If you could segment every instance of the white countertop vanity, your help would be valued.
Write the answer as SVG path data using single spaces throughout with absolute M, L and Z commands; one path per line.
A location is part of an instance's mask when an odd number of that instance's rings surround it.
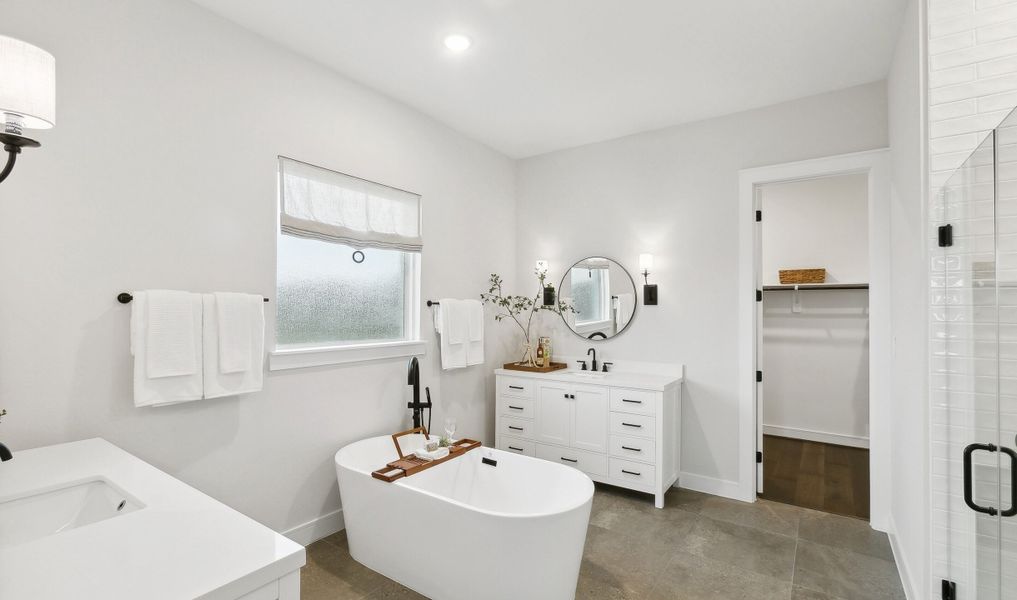
M 541 374 L 497 368 L 496 448 L 557 462 L 579 469 L 595 481 L 655 494 L 655 505 L 662 509 L 666 492 L 678 479 L 680 459 L 681 378 L 668 375 L 615 372 L 607 373 L 565 370 Z
M 150 600 L 196 598 L 208 600 L 299 600 L 299 569 L 306 563 L 303 547 L 135 457 L 104 440 L 93 439 L 17 452 L 14 459 L 0 464 L 0 598 L 41 600 L 56 599 Z

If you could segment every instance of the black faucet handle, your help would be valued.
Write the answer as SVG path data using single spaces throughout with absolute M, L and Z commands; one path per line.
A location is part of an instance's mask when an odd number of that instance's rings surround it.
M 582 360 L 575 361 L 582 365 L 581 370 L 585 371 L 588 370 L 587 361 L 583 360 Z
M 605 362 L 603 363 L 602 364 L 602 372 L 606 372 L 605 373 L 609 371 L 608 367 L 613 365 L 613 362 Z

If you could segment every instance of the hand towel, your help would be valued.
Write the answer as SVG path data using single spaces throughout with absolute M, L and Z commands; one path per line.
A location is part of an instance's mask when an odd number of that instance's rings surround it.
M 218 316 L 223 313 L 218 304 L 219 294 L 203 294 L 202 298 L 204 323 L 202 336 L 203 352 L 204 397 L 207 399 L 261 391 L 263 387 L 264 357 L 264 303 L 260 296 L 238 294 L 243 297 L 239 303 L 245 305 L 243 313 L 247 322 L 234 324 L 226 328 L 221 327 Z M 235 331 L 235 328 L 243 328 L 248 331 L 240 338 L 249 341 L 246 349 L 247 367 L 244 371 L 224 372 L 221 357 L 223 344 L 232 344 L 236 342 L 223 341 L 221 332 Z
M 484 310 L 483 305 L 479 300 L 471 299 L 462 301 L 467 315 L 467 328 L 468 332 L 466 346 L 466 362 L 467 366 L 479 365 L 484 363 Z
M 439 301 L 439 306 L 435 314 L 435 326 L 439 336 L 439 344 L 443 370 L 462 368 L 467 367 L 467 345 L 468 329 L 467 314 L 462 305 L 462 301 L 450 298 L 444 298 Z
M 214 293 L 217 322 L 219 373 L 226 374 L 246 371 L 250 369 L 252 356 L 251 350 L 253 322 L 254 318 L 252 311 L 262 311 L 263 299 L 249 294 L 231 293 Z
M 202 356 L 201 337 L 202 308 L 200 295 L 175 292 L 186 296 L 186 315 L 177 310 L 166 310 L 160 306 L 151 311 L 150 301 L 155 297 L 158 304 L 169 298 L 163 291 L 154 292 L 134 291 L 133 296 L 131 322 L 131 352 L 134 357 L 133 374 L 134 402 L 136 406 L 160 406 L 201 399 L 203 391 L 202 369 L 196 367 L 189 373 L 166 375 L 167 371 L 187 371 L 187 362 L 180 357 L 192 356 L 199 364 Z M 189 330 L 190 336 L 176 334 L 169 330 L 170 322 L 175 320 L 179 328 Z M 158 331 L 151 331 L 151 314 L 157 315 Z M 150 354 L 154 355 L 152 363 L 156 377 L 150 376 L 149 363 Z M 181 340 L 190 339 L 191 344 L 188 349 Z M 167 343 L 175 347 L 171 350 L 161 347 Z M 172 296 L 174 302 L 180 298 Z
M 193 327 L 194 295 L 186 292 L 166 290 L 154 290 L 147 293 L 146 375 L 150 379 L 194 374 L 197 370 L 200 352 L 196 352 L 195 337 L 201 330 Z
M 633 315 L 635 307 L 635 298 L 634 294 L 628 293 L 623 293 L 618 295 L 617 299 L 616 330 L 621 331 L 631 319 Z

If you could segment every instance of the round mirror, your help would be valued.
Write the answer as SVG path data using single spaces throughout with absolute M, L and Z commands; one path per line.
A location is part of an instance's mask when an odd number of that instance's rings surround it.
M 563 317 L 567 326 L 579 336 L 591 340 L 608 339 L 622 332 L 633 321 L 636 305 L 636 286 L 630 274 L 617 262 L 604 257 L 589 257 L 575 263 L 565 274 L 558 290 L 559 298 L 570 303 L 576 311 L 564 311 Z

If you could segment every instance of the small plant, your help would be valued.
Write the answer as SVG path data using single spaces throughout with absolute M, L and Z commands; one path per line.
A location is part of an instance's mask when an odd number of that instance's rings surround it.
M 446 436 L 441 436 L 439 440 L 439 447 L 450 447 L 452 443 L 450 438 Z
M 2 417 L 6 416 L 7 412 L 5 409 L 0 409 L 0 421 L 2 421 Z
M 548 311 L 560 316 L 567 312 L 576 312 L 571 304 L 558 298 L 554 304 L 544 306 L 541 301 L 543 291 L 546 284 L 546 272 L 541 270 L 534 270 L 538 283 L 537 294 L 533 297 L 514 295 L 506 295 L 502 289 L 503 281 L 499 274 L 492 273 L 489 280 L 489 290 L 480 296 L 482 301 L 486 304 L 492 304 L 501 311 L 494 315 L 497 322 L 508 318 L 515 322 L 521 330 L 523 335 L 523 354 L 519 364 L 535 366 L 534 351 L 531 334 L 531 327 L 534 315 L 541 310 Z

